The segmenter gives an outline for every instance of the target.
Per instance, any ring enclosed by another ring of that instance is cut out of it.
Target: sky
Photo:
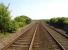
[[[49,19],[55,17],[68,17],[68,0],[0,0],[0,3],[5,3],[3,4],[8,5],[10,3],[9,9],[10,9],[12,17],[14,18],[14,17],[22,15],[25,15],[31,18],[32,19]]]

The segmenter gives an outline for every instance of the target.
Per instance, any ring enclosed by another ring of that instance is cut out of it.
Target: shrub
[[[20,28],[21,27],[22,27],[30,23],[31,21],[31,19],[26,16],[22,16],[24,15],[20,16],[19,16],[15,18],[15,20]]]
[[[15,32],[17,30],[17,26],[15,22],[14,21],[10,21],[7,26],[6,31],[9,32]]]

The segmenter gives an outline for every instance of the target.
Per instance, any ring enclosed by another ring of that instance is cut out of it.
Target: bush
[[[17,30],[17,26],[15,22],[14,21],[10,21],[7,26],[6,31],[9,32],[15,32]]]
[[[9,11],[7,6],[5,6],[2,2],[0,5],[0,30],[1,32],[5,32],[6,28],[8,24],[8,20],[9,22],[11,18],[10,17],[10,11]]]
[[[31,19],[26,16],[22,16],[24,15],[20,16],[19,16],[15,18],[16,23],[17,21],[18,27],[22,27],[30,23],[31,21]]]
[[[31,21],[31,19],[26,16],[19,16],[17,17],[13,20],[11,20],[10,12],[8,8],[10,7],[6,6],[2,3],[0,5],[0,32],[14,32],[18,29],[16,28],[22,27],[30,23]]]
[[[49,24],[56,27],[63,28],[65,23],[64,20],[65,22],[65,18],[63,17],[59,18],[61,17],[57,18],[52,18],[49,20]]]

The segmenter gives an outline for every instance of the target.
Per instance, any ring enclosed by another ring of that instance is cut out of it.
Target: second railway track
[[[61,48],[63,50],[68,50],[68,38],[64,35],[53,29],[49,27],[48,26],[48,25],[43,22],[42,22],[44,27],[49,33],[52,37],[57,43]]]

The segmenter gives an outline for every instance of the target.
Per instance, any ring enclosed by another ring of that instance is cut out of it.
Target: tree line
[[[3,32],[1,33],[6,32],[10,32],[10,33],[14,32],[19,28],[24,26],[30,23],[31,21],[32,20],[28,17],[24,15],[19,16],[15,17],[17,18],[11,19],[12,15],[11,17],[11,12],[9,11],[9,7],[5,5],[2,3],[0,3],[0,32]]]
[[[67,27],[68,29],[68,18],[64,17],[56,17],[58,18],[53,18],[46,20],[47,23],[55,27],[63,29],[68,31]]]

